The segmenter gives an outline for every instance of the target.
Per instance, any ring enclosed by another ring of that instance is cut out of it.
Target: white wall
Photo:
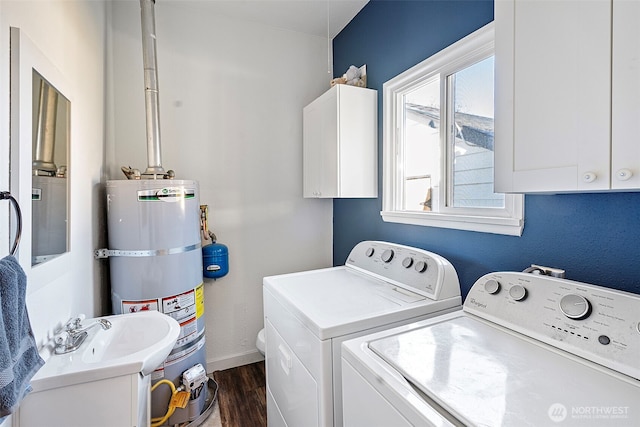
[[[41,344],[45,341],[55,325],[67,319],[73,314],[84,313],[88,316],[101,314],[104,270],[102,263],[93,260],[93,251],[104,238],[103,221],[104,211],[100,187],[103,172],[104,154],[106,7],[103,1],[68,1],[60,0],[38,1],[1,1],[0,6],[0,111],[0,190],[9,190],[9,99],[9,68],[10,26],[19,27],[67,80],[72,102],[71,133],[70,184],[71,188],[70,211],[71,226],[70,243],[71,252],[66,256],[64,263],[73,267],[52,275],[37,274],[39,268],[49,269],[46,262],[42,267],[30,268],[29,242],[23,243],[19,259],[28,276],[27,305],[36,340]],[[3,203],[0,212],[0,256],[6,255],[13,237],[7,234],[8,210]],[[28,206],[31,194],[20,199],[21,205]],[[31,169],[29,158],[18,167]],[[30,218],[26,217],[25,226],[30,226]],[[12,164],[14,172],[18,165]]]
[[[205,281],[205,306],[208,372],[260,360],[254,340],[263,323],[262,282],[263,276],[329,266],[332,262],[332,201],[302,199],[302,108],[328,88],[326,39],[211,14],[207,9],[193,9],[168,0],[155,4],[163,167],[175,170],[177,178],[198,180],[200,184],[200,203],[209,205],[210,227],[229,248],[231,272],[223,279]],[[124,165],[144,170],[147,166],[140,16],[138,1],[111,2],[109,126],[107,136],[107,161],[110,180],[125,178],[119,168]]]
[[[71,223],[69,264],[73,266],[62,275],[32,284],[40,291],[29,294],[28,307],[36,336],[39,340],[47,331],[51,322],[65,320],[65,316],[82,312],[89,316],[100,313],[102,302],[100,280],[104,276],[100,262],[93,260],[93,252],[103,234],[103,205],[99,186],[102,177],[104,160],[105,73],[106,19],[105,2],[56,0],[42,1],[1,1],[0,6],[0,68],[9,71],[9,26],[19,27],[60,72],[69,84],[71,100],[70,219]],[[0,85],[2,159],[8,158],[9,142],[9,73],[2,73]],[[22,266],[31,276],[38,276],[26,265]],[[20,253],[20,260],[29,259],[30,254]],[[8,180],[8,172],[3,166],[2,177]],[[30,219],[25,217],[25,225],[30,226]],[[2,222],[6,225],[6,218],[3,210]],[[20,167],[30,168],[30,161]],[[20,200],[23,205],[31,200]],[[6,254],[4,243],[1,250]]]

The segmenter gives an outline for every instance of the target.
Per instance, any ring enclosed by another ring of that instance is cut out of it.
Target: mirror
[[[70,170],[73,140],[73,88],[63,74],[21,29],[11,26],[10,34],[10,190],[22,208],[22,239],[16,255],[28,278],[27,295],[37,291],[68,273],[73,268],[70,255],[72,237],[70,217]]]
[[[32,265],[36,265],[51,259],[67,251],[67,211],[68,187],[67,178],[69,170],[68,158],[70,101],[33,68],[32,75],[32,253]]]

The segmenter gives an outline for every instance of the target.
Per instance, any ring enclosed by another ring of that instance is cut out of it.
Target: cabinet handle
[[[619,181],[626,181],[630,179],[633,175],[633,172],[629,169],[623,168],[625,169],[621,169],[616,172],[616,176]]]
[[[594,172],[587,172],[585,173],[584,173],[582,178],[583,182],[588,183],[590,183],[596,180],[597,176]]]

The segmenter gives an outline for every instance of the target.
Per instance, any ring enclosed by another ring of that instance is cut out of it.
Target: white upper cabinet
[[[637,24],[640,20],[640,2],[621,0],[565,1],[503,0],[495,3],[496,52],[495,185],[496,192],[586,192],[625,188],[640,188],[640,36]]]
[[[377,197],[377,91],[346,85],[336,85],[303,109],[303,196],[310,198],[354,198]]]
[[[640,1],[634,0],[614,0],[613,5],[613,58],[612,71],[613,75],[612,84],[612,139],[615,149],[612,149],[611,159],[612,171],[612,189],[640,189]]]

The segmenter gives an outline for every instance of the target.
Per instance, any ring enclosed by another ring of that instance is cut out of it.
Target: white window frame
[[[469,208],[441,207],[438,212],[405,211],[401,208],[402,190],[402,163],[404,111],[404,95],[432,79],[441,78],[441,129],[440,133],[441,147],[441,181],[439,198],[444,206],[450,184],[446,146],[446,132],[451,116],[449,105],[443,101],[448,88],[446,77],[494,54],[494,26],[492,22],[388,81],[383,86],[383,204],[381,214],[384,221],[390,222],[520,236],[524,226],[524,194],[505,194],[505,205],[504,209],[490,208]]]

